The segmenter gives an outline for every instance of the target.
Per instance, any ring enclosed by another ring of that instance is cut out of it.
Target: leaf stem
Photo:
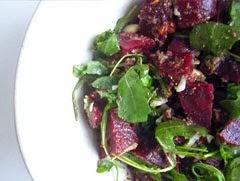
[[[143,55],[141,54],[126,54],[128,55],[124,55],[117,63],[112,70],[110,74],[110,76],[112,76],[116,70],[117,68],[121,63],[122,62],[127,58],[132,57],[141,57],[142,59]]]
[[[132,160],[127,157],[122,155],[123,156],[115,156],[116,158],[126,164],[138,169],[143,171],[146,172],[150,173],[155,174],[163,172],[166,172],[171,170],[175,167],[174,165],[170,165],[169,167],[161,169],[159,168],[149,167],[145,165],[141,164],[138,163]]]
[[[192,147],[180,146],[176,146],[176,149],[179,149],[189,151],[203,152],[207,153],[209,151],[205,148],[198,148]]]
[[[107,121],[108,117],[107,119],[108,115],[107,117],[108,110],[110,109],[110,104],[107,104],[104,109],[103,112],[101,124],[101,133],[102,145],[104,150],[106,154],[110,161],[111,159],[111,158],[109,154],[107,149],[106,136]]]
[[[240,56],[229,51],[226,52],[226,53],[231,56],[235,58],[235,61],[240,62]]]
[[[204,158],[206,159],[215,155],[220,152],[217,150],[215,151],[211,152],[207,154],[204,154]]]

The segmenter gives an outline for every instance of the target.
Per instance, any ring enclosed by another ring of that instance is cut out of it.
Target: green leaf
[[[120,49],[118,41],[117,36],[112,30],[108,30],[97,36],[94,42],[94,47],[96,51],[98,51],[103,54],[107,56],[111,56],[117,53]]]
[[[236,158],[229,164],[229,165],[227,169],[226,176],[226,180],[229,181],[239,181],[240,177],[240,157]]]
[[[85,73],[86,68],[87,70],[87,65],[79,64],[81,65],[77,65],[73,66],[73,74],[74,76],[79,78],[83,76]]]
[[[97,91],[101,98],[106,98],[110,104],[115,103],[117,99],[117,95],[114,94],[106,91],[101,90],[97,90]]]
[[[240,2],[236,0],[233,0],[232,2],[230,15],[231,19],[230,25],[233,26],[240,27]]]
[[[86,74],[99,75],[103,75],[108,73],[109,72],[107,67],[105,65],[98,61],[90,61],[87,66],[86,73]]]
[[[178,172],[174,169],[170,171],[170,172],[172,176],[173,181],[187,181],[187,177],[183,174]]]
[[[220,102],[221,106],[228,112],[231,119],[234,118],[238,118],[240,115],[240,84],[228,84],[227,90],[228,94],[228,98],[227,99]]]
[[[110,161],[106,159],[104,160],[103,160],[98,164],[97,171],[98,173],[102,173],[110,171],[110,169],[114,166],[113,162]]]
[[[192,48],[197,50],[201,50],[208,54],[211,53],[214,55],[219,55],[224,53],[228,50],[231,49],[234,44],[234,43],[238,41],[240,37],[240,31],[238,28],[229,26],[224,24],[212,22],[208,22],[203,24],[197,25],[194,27],[190,35],[190,44]]]
[[[176,153],[181,152],[177,149],[173,139],[176,136],[182,136],[189,139],[192,137],[197,133],[201,136],[207,136],[207,131],[205,128],[195,125],[186,125],[186,123],[184,121],[180,120],[172,120],[170,121],[159,123],[157,127],[155,132],[155,136],[157,140],[162,147],[166,152],[171,152]]]
[[[97,79],[92,83],[92,85],[94,88],[99,89],[113,91],[113,86],[119,85],[118,84],[118,83],[121,77],[121,75],[116,75],[112,76],[104,76]]]
[[[124,76],[120,79],[118,87],[118,94],[119,98],[118,105],[118,115],[123,119],[131,123],[145,122],[148,118],[148,115],[151,111],[148,101],[149,97],[149,90],[144,86],[140,76],[135,69],[135,67],[131,67]]]
[[[82,64],[78,65],[75,65],[73,68],[73,74],[74,76],[79,78],[86,74],[91,75],[103,75],[108,74],[109,70],[108,69],[104,64],[99,61],[93,61],[95,60],[91,61],[86,65]]]
[[[197,163],[192,166],[192,171],[195,176],[196,176],[197,180],[198,181],[207,181],[205,180],[212,181],[225,181],[225,178],[222,172],[216,168],[210,165],[202,163]]]
[[[125,25],[135,17],[136,17],[138,10],[138,6],[136,5],[134,5],[127,14],[120,18],[118,20],[114,29],[114,32],[119,33]]]
[[[149,65],[143,64],[139,65],[134,66],[134,69],[139,75],[143,85],[148,88],[151,88],[152,82],[152,78],[149,74]]]
[[[223,144],[221,144],[220,147],[220,153],[222,157],[224,160],[225,164],[227,164],[229,160],[233,159],[240,156],[240,147],[236,146],[231,146]]]

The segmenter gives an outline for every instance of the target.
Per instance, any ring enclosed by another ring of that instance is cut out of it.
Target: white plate
[[[96,166],[98,158],[93,142],[91,132],[85,125],[86,120],[80,120],[80,123],[75,121],[73,111],[71,99],[71,92],[77,80],[72,77],[72,65],[82,63],[90,59],[90,43],[95,35],[110,28],[113,28],[117,19],[124,14],[130,4],[135,1],[123,0],[84,0],[86,1],[42,1],[33,19],[27,34],[22,51],[17,74],[15,102],[16,108],[16,121],[19,140],[22,152],[29,170],[34,180],[39,181],[66,181],[97,180],[104,181],[113,180],[112,174],[96,174]]]

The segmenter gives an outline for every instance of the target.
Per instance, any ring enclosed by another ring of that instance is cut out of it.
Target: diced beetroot
[[[102,117],[102,112],[104,107],[106,103],[106,101],[100,98],[99,94],[95,91],[93,92],[92,92],[88,95],[85,97],[84,102],[84,107],[88,117],[89,123],[92,128],[97,128],[99,125],[101,121]]]
[[[177,23],[180,28],[186,28],[191,27],[195,25],[206,21],[213,17],[217,14],[217,0],[177,0],[174,9],[174,16],[175,14],[178,18],[178,19]]]
[[[178,85],[179,82],[183,76],[187,76],[186,77],[191,73],[193,69],[192,60],[192,53],[187,53],[187,54],[180,56],[176,56],[176,55],[158,59],[155,64],[156,64],[157,68],[159,71],[160,75],[164,77],[168,77],[174,85]]]
[[[214,166],[216,168],[221,169],[222,164],[221,164],[220,160],[212,158],[209,158],[207,159],[203,162],[209,165]]]
[[[227,144],[236,146],[240,146],[240,119],[236,119],[229,121],[229,122],[224,128],[218,135],[223,142]]]
[[[174,33],[175,31],[175,26],[173,22],[172,21],[172,10],[171,5],[172,7],[172,1],[170,0],[163,0],[165,1],[159,0],[154,0],[156,1],[150,0],[146,0],[143,4],[140,11],[139,17],[140,33],[146,36],[153,38],[158,41],[159,41],[161,46],[165,42],[168,33]]]
[[[111,154],[116,155],[120,155],[137,147],[138,139],[138,138],[132,125],[124,120],[118,117],[118,113],[117,109],[111,109],[109,112],[108,122],[107,127],[107,136],[108,150],[110,153]]]
[[[153,48],[156,44],[154,40],[150,38],[146,37],[142,35],[140,35],[133,33],[120,33],[118,39],[119,37],[119,43],[121,50],[123,54],[132,53],[137,53],[142,52],[144,53],[149,51],[149,49]]]
[[[172,52],[174,55],[181,56],[187,53],[188,53],[192,52],[190,50],[185,43],[185,42],[182,41],[177,39],[175,39],[172,41],[171,42],[168,47],[168,50]]]
[[[182,107],[184,111],[191,120],[195,123],[201,126],[205,127],[209,129],[211,128],[212,110],[213,101],[214,95],[213,96],[214,89],[213,85],[205,82],[196,82],[194,83],[188,83],[186,88],[184,91],[180,92],[179,96]]]
[[[225,59],[227,60],[222,61],[219,65],[217,69],[215,70],[215,74],[219,76],[223,82],[227,82],[240,83],[240,63],[238,63],[235,61],[229,59]]]
[[[135,156],[141,159],[150,164],[155,165],[156,165],[163,168],[167,167],[168,164],[167,159],[163,151],[163,149],[162,151],[158,145],[157,145],[153,148],[149,148],[149,145],[144,146],[140,145],[136,148],[136,149],[131,151]]]

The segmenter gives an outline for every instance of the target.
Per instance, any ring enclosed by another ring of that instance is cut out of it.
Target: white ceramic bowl
[[[15,102],[16,108],[16,117],[17,131],[22,152],[24,159],[34,181],[70,181],[93,180],[103,181],[114,180],[111,174],[96,174],[96,166],[98,158],[91,130],[85,125],[86,121],[82,115],[80,122],[75,122],[71,99],[71,92],[77,80],[72,77],[72,65],[83,63],[91,59],[91,51],[90,47],[93,37],[97,34],[114,27],[116,20],[125,13],[130,5],[136,2],[127,0],[79,0],[77,1],[42,1],[33,19],[29,29],[23,46],[17,73]]]

